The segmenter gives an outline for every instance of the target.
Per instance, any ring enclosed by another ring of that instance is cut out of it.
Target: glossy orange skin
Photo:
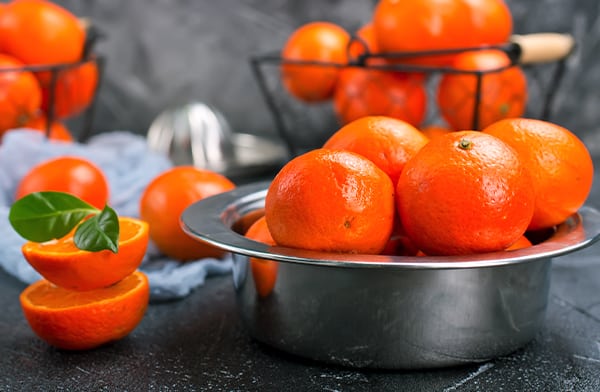
[[[85,29],[76,16],[64,8],[50,1],[40,0],[19,0],[7,3],[0,14],[0,36],[2,36],[2,46],[4,52],[17,58],[25,64],[34,65],[74,62],[81,59],[86,35]]]
[[[58,73],[54,92],[51,96],[50,85],[46,84],[42,89],[42,109],[47,113],[50,109],[50,99],[53,99],[53,108],[54,118],[61,119],[69,118],[77,115],[84,111],[93,101],[98,85],[99,72],[97,63],[93,59],[72,68],[66,68]]]
[[[357,153],[369,159],[388,175],[395,186],[406,162],[411,158],[429,141],[417,128],[404,121],[384,116],[365,116],[347,124],[334,133],[324,144],[322,148],[351,151]]]
[[[80,291],[96,290],[114,284],[134,272],[140,265],[145,255],[149,239],[147,223],[137,219],[126,217],[119,217],[120,230],[118,252],[114,253],[108,249],[97,252],[91,252],[78,249],[73,242],[74,230],[66,236],[60,239],[43,243],[27,242],[22,246],[22,253],[32,267],[51,283],[69,290]]]
[[[59,141],[70,142],[75,141],[69,129],[65,125],[64,123],[57,121],[53,121],[50,127],[49,134],[48,136],[50,140],[55,140]],[[23,127],[40,131],[46,133],[47,131],[47,120],[46,116],[42,113],[33,118],[25,124],[24,123]]]
[[[25,65],[15,58],[4,54],[0,54],[0,136],[9,129],[22,127],[31,118],[35,116],[41,105],[41,88],[33,73],[26,71],[8,71],[8,69],[17,69],[21,68]]]
[[[277,262],[270,260],[250,257],[249,262],[256,290],[259,297],[263,298],[268,296],[273,290],[275,286],[277,278],[278,264]],[[247,237],[251,239],[271,246],[276,245],[268,229],[268,228],[264,215],[251,225],[245,235]]]
[[[506,43],[512,31],[512,14],[503,0],[380,0],[376,5],[372,19],[376,39],[382,52],[405,52],[443,50]],[[401,60],[426,65],[447,65],[452,59],[452,55],[437,55]]]
[[[148,306],[150,290],[147,277],[142,272],[136,271],[119,282],[109,287],[85,292],[75,292],[56,286],[45,280],[41,280],[27,287],[20,295],[20,303],[25,317],[31,328],[38,337],[57,348],[67,350],[88,350],[123,338],[136,328],[142,320]]]
[[[72,156],[61,156],[49,159],[33,167],[20,181],[15,194],[15,199],[19,199],[24,196],[30,193],[44,191],[57,191],[70,193],[80,198],[98,209],[103,209],[109,199],[109,184],[104,174],[100,168],[90,161],[84,158]]]
[[[406,164],[398,182],[396,194],[397,208],[403,228],[416,247],[428,255],[461,255],[503,250],[523,235],[531,220],[535,197],[529,172],[515,150],[497,138],[477,131],[460,131],[448,134],[432,140],[425,146]]]
[[[585,144],[573,133],[567,129],[556,124],[540,120],[532,119],[519,118],[503,120],[493,124],[484,129],[484,133],[498,137],[517,151],[521,158],[532,174],[533,178],[533,187],[536,194],[534,215],[528,229],[535,230],[549,228],[563,222],[584,204],[590,192],[592,186],[594,173],[593,161]]]
[[[525,111],[528,97],[527,79],[521,68],[516,65],[506,69],[485,74],[482,78],[481,95],[478,113],[479,113],[478,126],[474,127],[474,120],[477,86],[477,77],[473,74],[454,74],[446,73],[442,78],[438,86],[437,95],[437,103],[442,116],[452,128],[458,130],[481,129],[501,119],[522,116]],[[460,70],[471,71],[477,71],[496,70],[509,65],[510,61],[505,53],[495,50],[466,52],[456,56],[453,67]]]
[[[265,201],[265,215],[269,231],[278,245],[296,248],[331,252],[377,254],[383,250],[391,233],[394,221],[394,188],[389,176],[368,159],[350,151],[322,149],[314,149],[289,161],[277,174],[268,189]]]
[[[284,62],[281,68],[283,85],[291,95],[300,100],[307,102],[320,102],[331,98],[338,77],[339,67],[327,65],[328,64],[338,64],[342,65],[347,63],[347,46],[351,37],[342,27],[330,22],[310,22],[296,29],[286,42],[281,52]],[[326,63],[324,65],[313,65],[286,63],[285,60],[300,61],[313,61]]]
[[[180,217],[184,210],[193,203],[210,196],[231,190],[235,188],[234,183],[224,176],[215,172],[190,166],[177,166],[162,173],[152,180],[144,190],[140,199],[140,217],[150,224],[150,238],[159,250],[167,256],[180,261],[186,261],[209,257],[222,257],[224,252],[214,247],[196,240],[187,235],[180,226]]]
[[[417,126],[422,122],[426,113],[427,99],[426,91],[421,78],[404,73],[378,70],[370,68],[356,67],[344,68],[340,73],[334,96],[334,109],[339,120],[342,125],[363,117],[377,115],[393,117]]]
[[[525,248],[532,246],[532,244],[530,240],[525,236],[521,236],[518,240],[507,248],[506,247],[507,252],[509,250],[515,250]]]

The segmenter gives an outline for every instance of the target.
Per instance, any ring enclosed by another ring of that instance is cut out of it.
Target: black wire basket
[[[36,78],[42,93],[42,102],[36,114],[43,114],[45,118],[45,131],[46,137],[50,138],[53,122],[58,121],[69,124],[68,128],[74,140],[85,142],[92,133],[97,96],[102,83],[106,60],[103,56],[94,52],[95,45],[99,39],[105,37],[98,28],[90,24],[86,28],[86,39],[80,60],[67,63],[58,63],[38,65],[28,65],[16,68],[0,68],[0,76],[6,75],[5,80],[9,80],[20,73],[30,73]],[[85,86],[80,82],[84,81],[73,73],[85,69],[88,79]],[[25,121],[14,124],[14,128],[26,127]],[[19,103],[7,101],[5,104],[19,105]]]
[[[448,74],[461,74],[472,75],[476,86],[472,103],[470,123],[470,129],[481,129],[479,116],[482,99],[482,85],[486,75],[502,72],[516,65],[521,68],[526,78],[527,95],[525,116],[550,121],[555,97],[566,69],[566,61],[573,51],[574,43],[569,35],[550,33],[542,33],[523,37],[527,40],[515,40],[502,45],[495,45],[430,51],[395,53],[370,53],[366,44],[357,36],[352,37],[349,46],[359,44],[365,46],[362,54],[350,59],[347,64],[341,64],[313,61],[302,61],[286,59],[282,57],[279,51],[261,54],[250,57],[250,64],[259,89],[272,117],[276,131],[287,148],[290,158],[314,148],[320,147],[330,136],[344,124],[337,115],[331,100],[315,103],[307,103],[291,95],[282,82],[281,69],[285,64],[294,64],[299,67],[306,66],[346,68],[351,67],[384,72],[400,72],[424,75],[424,84],[427,100],[426,111],[420,123],[412,125],[422,128],[431,125],[444,125],[444,120],[436,103],[435,96],[441,78]],[[493,69],[474,71],[453,68],[449,66],[434,66],[410,60],[432,56],[454,55],[460,53],[490,49],[500,50],[508,56],[509,61],[507,65]],[[551,39],[558,39],[558,45],[549,42],[550,53],[546,53],[547,37]],[[369,113],[375,115],[386,113]]]

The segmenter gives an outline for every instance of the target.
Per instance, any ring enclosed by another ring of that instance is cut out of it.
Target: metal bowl
[[[417,257],[335,254],[269,246],[248,239],[239,234],[262,213],[268,183],[255,183],[197,202],[185,210],[181,218],[182,227],[190,236],[234,253],[233,279],[242,319],[255,339],[287,352],[311,359],[345,366],[398,369],[443,367],[483,361],[512,352],[529,342],[543,326],[548,298],[551,263],[553,258],[582,249],[600,239],[600,212],[586,206],[551,232],[545,234],[536,245],[524,249],[456,257]],[[269,277],[257,275],[251,263],[258,263],[253,258],[267,259]],[[273,284],[265,294],[265,279]]]

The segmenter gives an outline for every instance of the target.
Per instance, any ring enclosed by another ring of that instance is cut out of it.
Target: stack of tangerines
[[[593,163],[586,146],[574,133],[556,124],[536,119],[514,118],[500,120],[479,131],[468,130],[445,133],[430,139],[408,122],[385,116],[366,116],[342,126],[321,148],[314,149],[291,160],[276,175],[266,194],[264,220],[256,223],[260,228],[249,229],[247,236],[258,241],[289,247],[330,252],[399,255],[465,255],[519,248],[532,245],[528,238],[540,231],[552,230],[579,209],[589,195],[593,178]],[[257,263],[256,269],[271,269],[266,276],[273,276],[273,265]],[[261,283],[269,287],[271,280],[262,277]]]
[[[288,38],[281,52],[282,63],[281,74],[283,85],[292,96],[304,102],[311,103],[332,100],[337,117],[342,125],[368,115],[383,115],[403,120],[417,127],[424,127],[428,108],[428,75],[441,74],[440,80],[436,80],[435,101],[445,127],[453,130],[483,128],[503,118],[523,116],[527,100],[527,79],[521,68],[513,64],[505,52],[498,49],[480,50],[506,43],[512,32],[512,14],[503,0],[484,0],[478,1],[456,0],[447,1],[431,0],[380,0],[374,8],[371,19],[353,34],[333,22],[317,21],[308,23],[295,30]],[[477,79],[479,72],[484,74],[479,85]]]
[[[98,65],[95,57],[87,55],[86,45],[87,27],[85,22],[66,9],[46,0],[15,0],[0,5],[0,137],[10,129],[26,127],[45,131],[49,128],[51,138],[62,140],[73,140],[71,133],[62,121],[79,114],[90,105],[94,97],[98,82]],[[52,123],[47,125],[48,119],[52,119]]]
[[[140,323],[149,302],[149,284],[146,277],[138,268],[145,256],[150,239],[165,256],[181,262],[208,257],[223,257],[223,252],[193,240],[182,231],[179,222],[180,213],[190,204],[211,195],[233,189],[235,185],[229,179],[215,172],[189,166],[177,166],[157,175],[144,189],[139,201],[140,219],[129,217],[118,217],[118,243],[113,250],[108,249],[92,250],[79,248],[76,231],[86,222],[87,217],[65,235],[41,240],[30,239],[21,247],[24,258],[44,278],[24,289],[20,297],[22,309],[31,328],[39,337],[55,347],[72,350],[90,349],[126,336]],[[50,191],[73,196],[88,204],[87,209],[91,215],[103,213],[109,199],[109,184],[102,170],[86,158],[71,156],[59,156],[39,163],[20,179],[9,218],[16,230],[18,224],[35,233],[40,226],[61,226],[56,220],[67,220],[83,206],[55,200],[45,193]],[[97,226],[111,226],[105,221],[98,221]],[[48,213],[39,217],[40,209]]]

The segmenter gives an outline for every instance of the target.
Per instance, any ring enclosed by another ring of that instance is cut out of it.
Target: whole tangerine
[[[386,116],[366,116],[350,122],[335,132],[324,144],[323,148],[352,151],[369,159],[390,176],[392,183],[396,184],[403,168],[407,161],[413,156],[428,142],[428,138],[416,128],[407,122]]]
[[[460,131],[443,135],[430,141],[406,164],[398,182],[396,192],[397,207],[402,226],[416,247],[428,255],[462,255],[502,250],[509,246],[525,233],[533,214],[535,196],[529,171],[515,150],[496,137],[476,131]]]
[[[323,149],[312,150],[293,159],[284,165],[275,177],[268,189],[265,200],[265,216],[269,231],[278,245],[296,248],[331,252],[377,254],[383,250],[390,236],[394,220],[394,187],[388,175],[366,158],[351,151]]]
[[[305,24],[294,31],[287,40],[281,52],[283,63],[281,68],[283,84],[289,93],[300,100],[307,102],[319,102],[331,98],[337,79],[339,71],[339,66],[347,63],[347,49],[350,39],[348,32],[338,25],[331,22],[316,21]]]
[[[210,196],[234,189],[236,185],[224,176],[216,172],[191,166],[176,166],[156,176],[147,186],[142,193],[140,200],[140,217],[149,224],[150,239],[163,254],[179,261],[186,261],[209,257],[222,257],[224,252],[214,247],[196,240],[187,235],[180,226],[180,217],[183,211],[193,203]]]
[[[591,190],[594,174],[594,168],[592,158],[585,144],[571,131],[557,124],[537,119],[515,118],[498,121],[485,128],[482,132],[499,138],[516,150],[524,163],[532,174],[534,188],[536,197],[533,217],[529,226],[529,230],[537,230],[551,227],[563,222],[584,204]]]

